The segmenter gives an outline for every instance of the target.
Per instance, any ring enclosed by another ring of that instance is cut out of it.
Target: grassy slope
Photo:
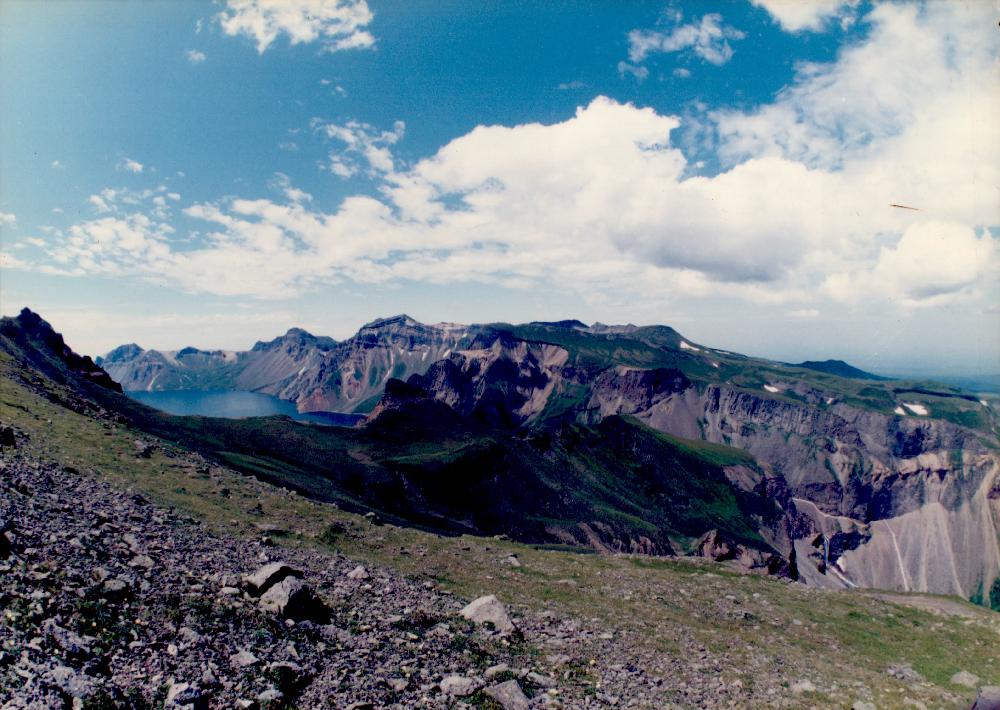
[[[416,402],[404,411],[389,411],[364,430],[307,426],[279,417],[237,420],[168,416],[116,395],[98,392],[108,406],[122,412],[141,429],[184,444],[244,472],[356,510],[366,507],[440,531],[503,533],[531,542],[554,541],[568,534],[584,543],[577,521],[599,521],[619,541],[635,540],[644,535],[661,549],[679,542],[683,546],[713,527],[737,541],[767,549],[757,530],[756,516],[767,517],[773,513],[767,500],[732,488],[720,467],[736,464],[755,466],[749,456],[733,449],[664,436],[631,419],[613,417],[593,428],[568,423],[556,430],[523,437],[491,429],[456,414],[440,402]]]
[[[764,682],[760,675],[740,672],[751,665],[762,666],[789,682],[810,677],[822,688],[837,682],[840,690],[804,694],[800,700],[819,707],[845,707],[857,694],[857,685],[870,689],[879,708],[902,707],[906,696],[933,706],[966,707],[974,692],[948,683],[952,674],[963,668],[994,684],[1000,684],[1000,616],[955,600],[946,600],[967,615],[938,614],[910,607],[909,600],[936,607],[935,597],[894,595],[905,604],[890,603],[862,593],[823,592],[762,577],[737,575],[718,565],[622,556],[581,555],[474,537],[441,537],[410,528],[370,525],[359,517],[216,467],[206,470],[177,448],[165,444],[148,459],[135,458],[134,440],[146,437],[121,424],[103,423],[65,408],[10,380],[10,360],[0,357],[0,417],[25,431],[36,454],[87,475],[98,475],[195,516],[220,531],[241,536],[258,536],[261,525],[274,525],[288,532],[275,538],[280,545],[332,546],[362,561],[388,565],[410,575],[437,579],[447,588],[466,596],[495,592],[514,606],[596,619],[651,663],[679,649],[678,639],[690,638],[730,658],[721,670],[688,664],[686,672],[750,684]],[[911,688],[884,673],[886,666],[909,662],[928,682]],[[497,562],[513,552],[523,565],[516,569]],[[746,614],[725,613],[733,605]]]

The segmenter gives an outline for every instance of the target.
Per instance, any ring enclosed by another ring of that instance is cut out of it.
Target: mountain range
[[[350,339],[338,342],[296,329],[244,352],[185,350],[167,353],[123,345],[87,367],[104,371],[127,390],[224,388],[256,390],[294,401],[301,410],[367,412],[367,422],[354,429],[306,425],[283,418],[236,420],[166,416],[120,395],[59,348],[50,327],[29,311],[2,323],[3,346],[19,362],[56,371],[84,398],[115,411],[139,429],[186,445],[239,470],[345,506],[372,511],[393,520],[448,532],[501,533],[527,541],[657,555],[698,554],[825,587],[871,587],[958,595],[1000,607],[1000,459],[996,403],[948,385],[881,379],[838,361],[785,364],[754,358],[692,342],[668,326],[588,326],[578,321],[527,324],[423,325],[403,315],[369,323]]]

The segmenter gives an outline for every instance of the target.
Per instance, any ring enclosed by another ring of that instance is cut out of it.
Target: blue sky
[[[883,371],[1000,372],[997,226],[1000,222],[997,57],[991,4],[748,1],[680,3],[547,2],[495,3],[228,0],[224,2],[11,2],[0,4],[0,295],[4,314],[29,304],[51,320],[78,349],[97,355],[126,340],[148,347],[244,347],[296,325],[342,338],[373,317],[405,312],[428,322],[553,319],[671,324],[697,342],[783,359],[840,357]]]

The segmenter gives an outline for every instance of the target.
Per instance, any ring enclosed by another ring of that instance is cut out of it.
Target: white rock
[[[516,627],[510,619],[504,606],[495,595],[487,595],[476,599],[461,610],[460,615],[465,618],[478,624],[492,623],[497,630],[503,633],[511,633],[516,631]]]
[[[811,681],[807,680],[801,680],[793,684],[790,688],[793,693],[797,695],[808,692],[814,692],[817,688]]]
[[[979,685],[981,680],[978,676],[965,670],[961,670],[950,677],[950,682],[955,685],[962,685],[971,688],[977,688]]]
[[[230,661],[233,666],[241,668],[256,665],[261,661],[257,657],[248,651],[242,650],[230,656]]]
[[[290,576],[301,577],[301,573],[283,562],[275,562],[263,566],[252,574],[244,576],[242,580],[244,586],[251,594],[260,595],[279,582]]]
[[[529,706],[529,702],[516,680],[511,680],[486,688],[483,693],[495,700],[504,710],[528,710]]]
[[[368,579],[370,576],[368,572],[364,566],[359,565],[345,576],[349,577],[347,578],[358,580],[364,579]]]

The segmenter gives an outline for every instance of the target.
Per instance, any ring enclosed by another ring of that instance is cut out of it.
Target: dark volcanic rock
[[[3,319],[0,323],[0,334],[7,337],[20,346],[23,353],[28,356],[30,364],[58,382],[65,382],[67,373],[83,380],[117,392],[122,392],[121,386],[111,378],[109,374],[99,366],[88,356],[78,355],[66,344],[61,334],[57,333],[50,324],[28,308],[24,308],[15,319]]]

